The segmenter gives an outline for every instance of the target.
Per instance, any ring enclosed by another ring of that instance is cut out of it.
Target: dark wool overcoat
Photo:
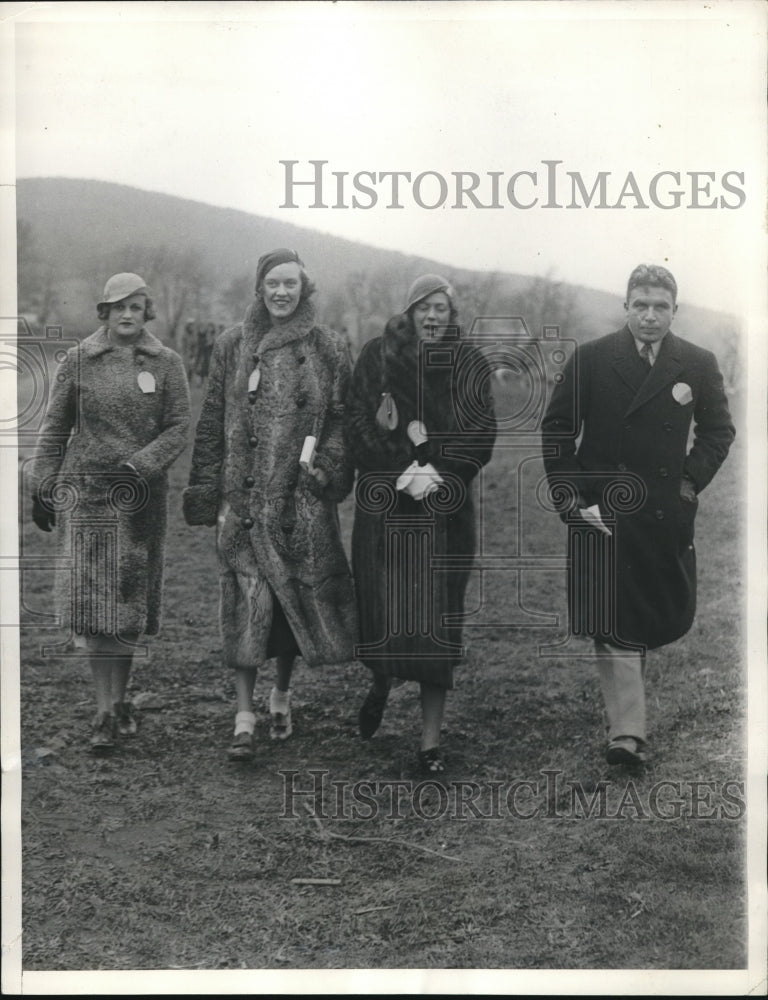
[[[472,483],[481,468],[491,459],[496,432],[490,388],[490,367],[476,347],[456,341],[448,348],[452,364],[434,369],[422,368],[421,389],[418,364],[412,352],[402,353],[384,335],[365,344],[356,365],[347,404],[346,431],[348,447],[358,470],[352,556],[360,623],[359,659],[374,672],[448,688],[453,686],[453,669],[461,657],[462,627],[457,618],[463,611],[465,590],[476,545]],[[415,500],[394,487],[399,476],[418,456],[430,462],[445,479],[445,487],[423,500]],[[389,391],[398,410],[398,425],[393,431],[382,428],[376,418],[383,389]],[[421,418],[430,440],[419,456],[406,432],[409,422]],[[448,556],[457,559],[449,569]]]
[[[57,372],[31,472],[32,485],[56,512],[59,557],[55,579],[56,604],[63,623],[72,627],[76,639],[88,632],[104,634],[158,633],[160,619],[168,497],[167,470],[187,444],[190,421],[189,389],[181,358],[144,328],[132,345],[113,345],[104,326],[68,351]],[[127,462],[136,472],[120,468]]]
[[[544,462],[551,489],[564,504],[561,515],[569,525],[569,609],[572,633],[600,638],[614,645],[662,646],[685,634],[694,620],[696,599],[696,555],[694,545],[694,523],[698,502],[681,497],[681,478],[690,478],[698,494],[707,486],[725,458],[735,434],[717,362],[713,354],[667,332],[650,373],[639,356],[631,331],[625,329],[580,346],[566,367],[563,380],[556,384],[543,423]],[[574,507],[597,504],[613,533],[611,539],[584,525]],[[576,498],[576,505],[564,495],[569,492]]]
[[[189,484],[184,495],[184,513],[189,524],[217,525],[221,625],[226,664],[238,668],[256,668],[266,660],[276,596],[303,656],[309,666],[351,660],[358,632],[351,575],[340,537],[337,505],[350,491],[354,476],[343,445],[343,410],[351,369],[347,344],[338,333],[317,324],[311,302],[302,301],[287,322],[274,326],[260,298],[247,311],[244,322],[223,333],[217,340],[211,360],[208,388],[197,427]],[[315,464],[326,473],[329,482],[323,488],[299,464],[305,437],[317,437]],[[258,386],[253,390],[255,369],[259,371]]]

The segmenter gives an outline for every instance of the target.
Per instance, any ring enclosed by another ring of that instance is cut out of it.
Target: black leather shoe
[[[606,761],[610,764],[639,765],[645,762],[647,758],[646,747],[645,743],[637,738],[629,736],[621,736],[610,740],[606,752]]]
[[[115,749],[116,721],[114,715],[104,712],[96,715],[92,727],[92,734],[90,743],[91,751],[95,754],[109,754]]]
[[[441,754],[439,746],[435,746],[426,750],[420,750],[418,754],[418,761],[420,773],[423,775],[433,777],[439,775],[444,775],[446,771],[446,766]]]
[[[138,728],[138,721],[134,705],[130,702],[114,703],[114,712],[117,730],[118,735],[130,737],[136,735]]]
[[[254,754],[253,749],[253,734],[246,732],[242,732],[234,736],[231,744],[228,750],[228,758],[232,761],[248,761],[252,759]]]
[[[358,720],[360,734],[363,740],[370,739],[379,728],[387,701],[389,692],[381,694],[373,687],[371,687],[360,709]]]

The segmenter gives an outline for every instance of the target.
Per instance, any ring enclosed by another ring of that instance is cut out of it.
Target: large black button
[[[247,476],[244,481],[244,485],[249,488],[254,486],[256,480],[251,476]]]
[[[258,438],[255,436],[251,436],[249,439],[249,445],[254,448],[258,445]]]
[[[298,364],[302,364],[305,363],[306,358],[302,355],[297,358],[297,360]]]
[[[298,396],[296,400],[296,404],[297,408],[302,409],[307,404],[307,399],[306,395],[302,393]]]
[[[661,467],[659,470],[659,476],[662,478],[667,478],[668,476],[668,471],[665,467]]]
[[[660,520],[664,519],[665,515],[663,510],[659,509],[655,510],[655,515],[656,519]]]
[[[251,529],[254,525],[254,521],[249,517],[245,517],[242,522],[243,526],[247,529]]]

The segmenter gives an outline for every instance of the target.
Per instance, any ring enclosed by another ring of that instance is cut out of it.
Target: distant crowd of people
[[[211,357],[216,337],[224,331],[226,325],[212,322],[204,322],[189,318],[185,324],[181,347],[181,352],[190,383],[196,375],[201,386],[209,375]]]

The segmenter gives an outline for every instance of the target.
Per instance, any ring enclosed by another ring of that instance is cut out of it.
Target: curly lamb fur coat
[[[344,449],[342,420],[351,367],[346,342],[332,330],[316,325],[313,305],[304,299],[287,322],[275,326],[259,297],[249,309],[243,322],[218,337],[212,357],[208,389],[197,428],[189,484],[184,495],[184,513],[189,524],[217,525],[220,589],[220,618],[226,664],[238,668],[259,667],[266,659],[275,596],[279,602],[307,664],[336,663],[351,659],[357,635],[357,620],[350,572],[341,541],[336,506],[351,489],[354,474]],[[305,436],[317,437],[315,465],[327,472],[328,484],[323,488],[298,464]],[[249,381],[257,367],[261,375],[257,389],[249,393]]]
[[[157,634],[160,622],[168,491],[167,469],[186,447],[191,416],[188,386],[181,358],[145,329],[133,345],[113,346],[104,326],[68,351],[57,372],[30,475],[32,492],[41,493],[55,513],[59,556],[55,578],[56,604],[63,623],[71,626],[76,639],[90,632],[109,634]],[[120,468],[130,462],[136,474]]]

